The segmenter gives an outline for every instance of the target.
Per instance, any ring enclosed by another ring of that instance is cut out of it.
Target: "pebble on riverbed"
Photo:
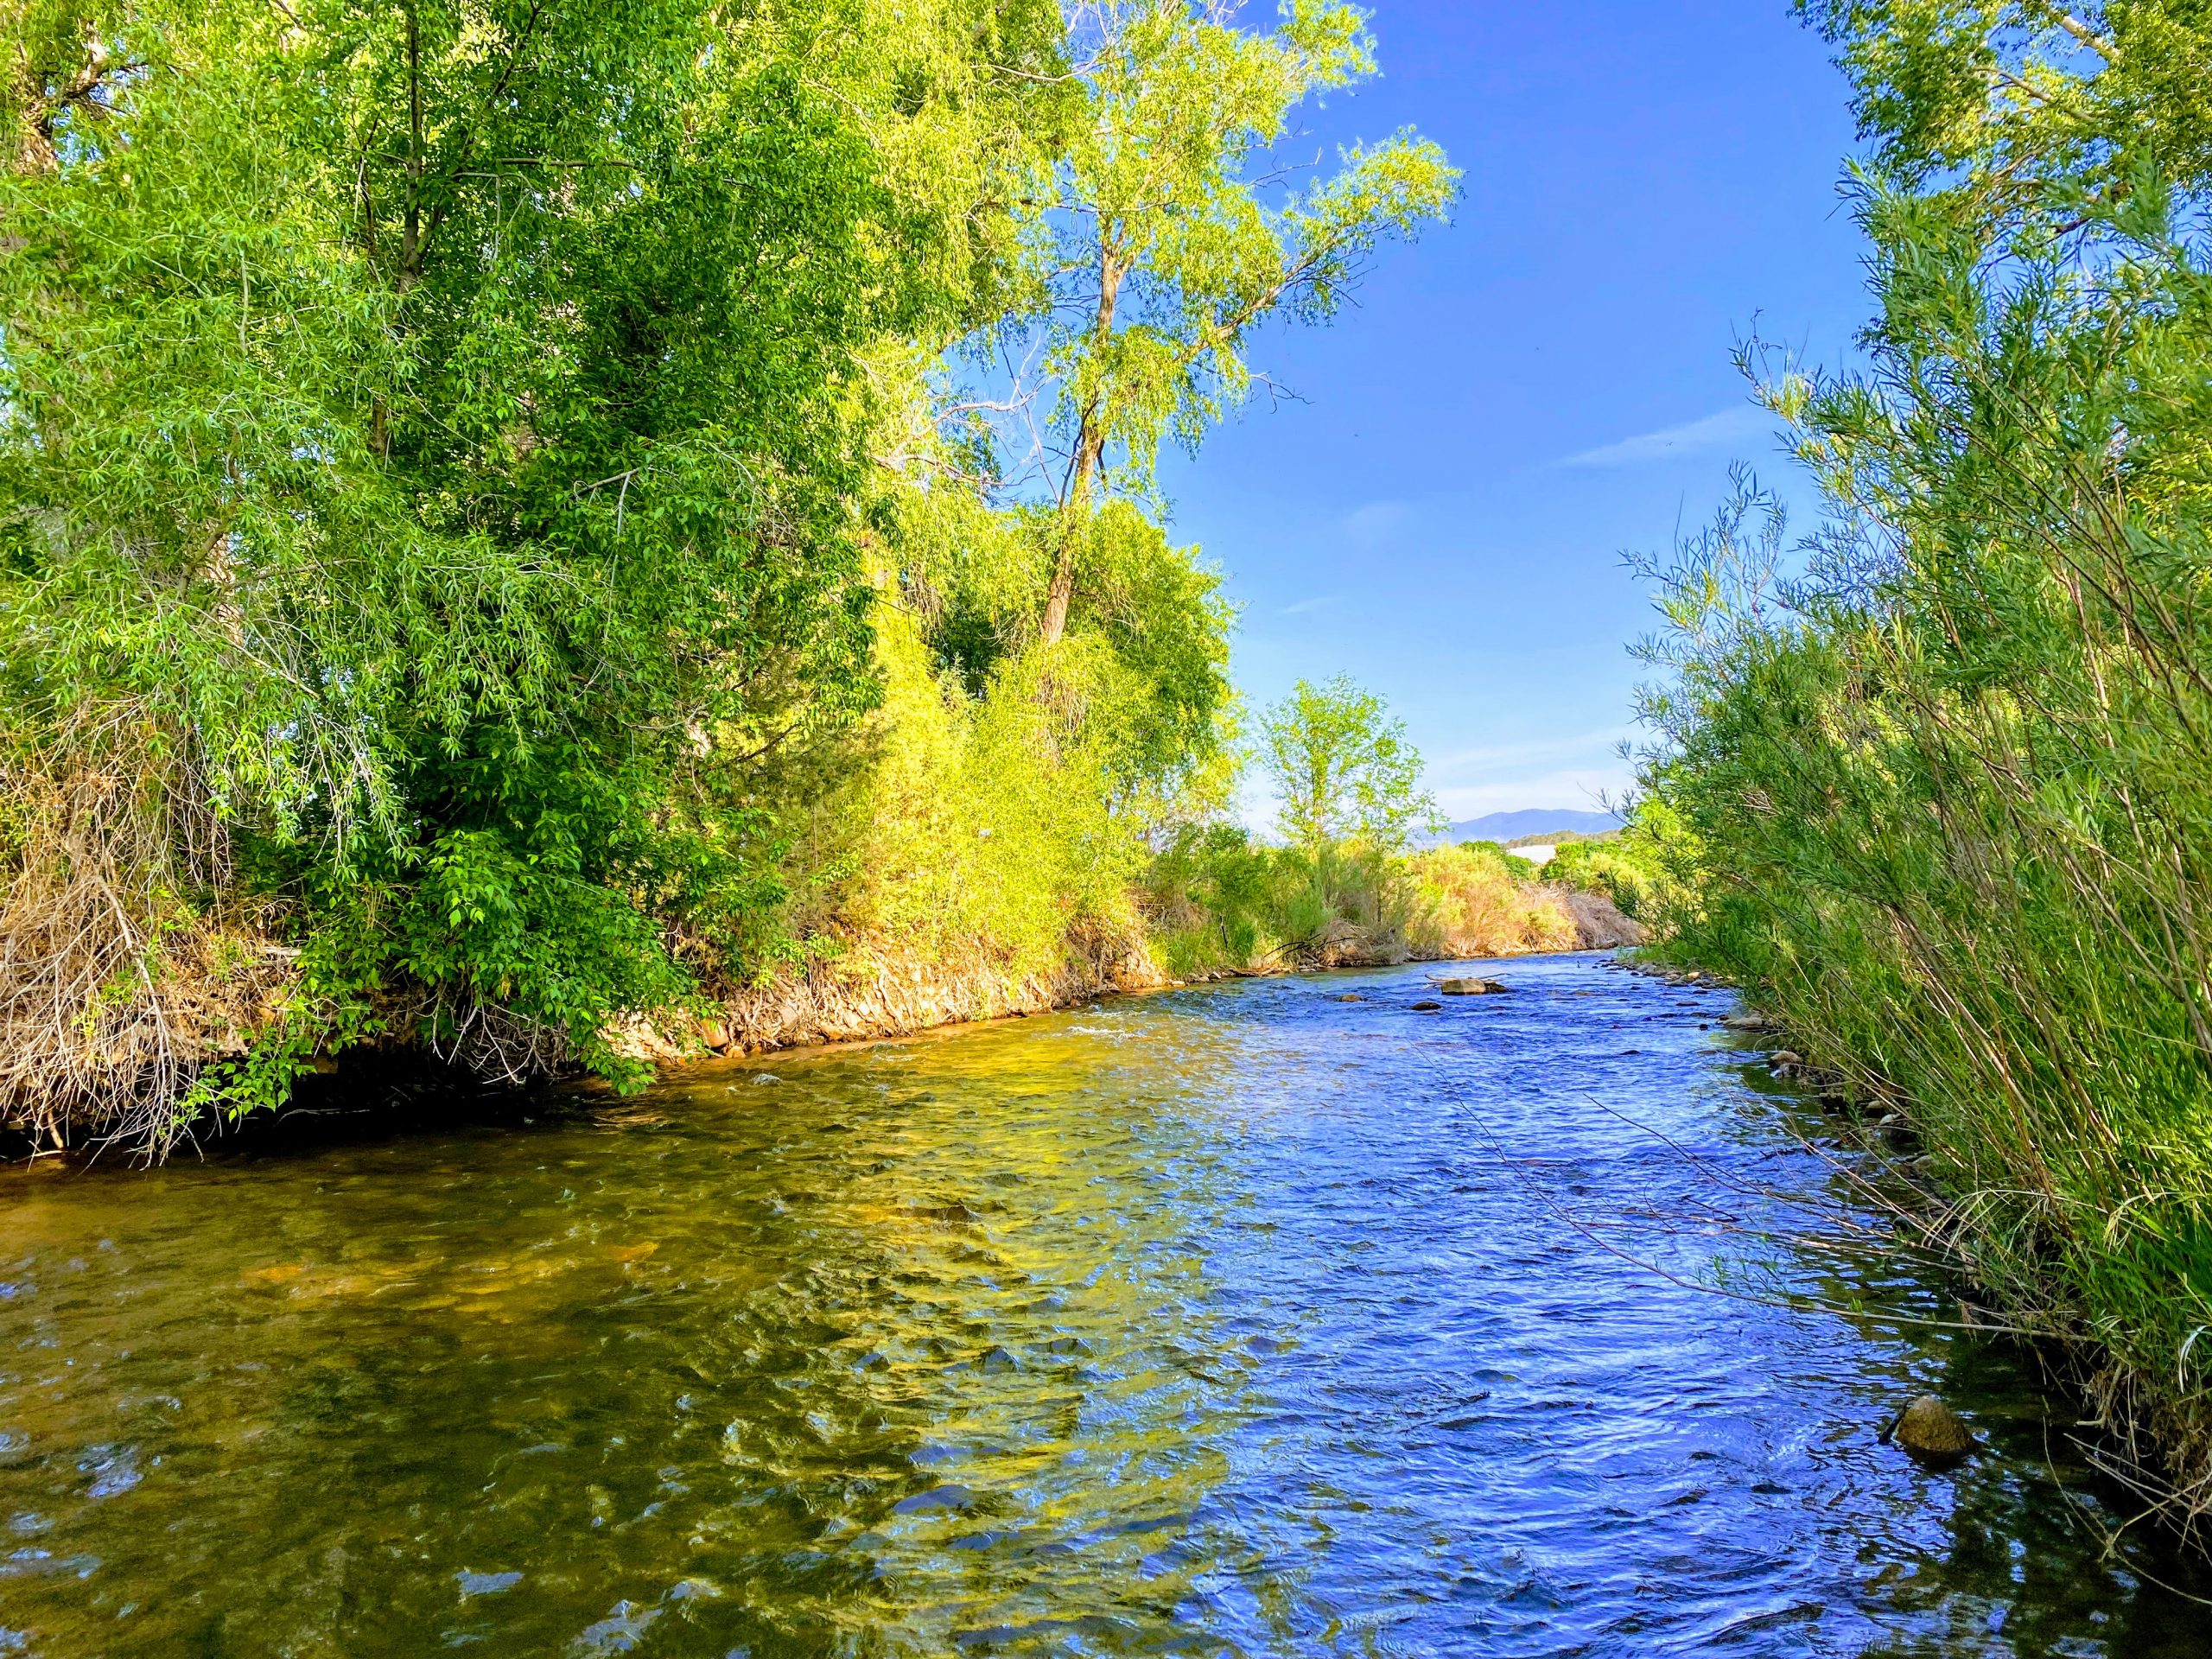
[[[1911,1400],[1880,1433],[1878,1439],[1893,1443],[1919,1463],[1932,1468],[1951,1468],[1981,1448],[1982,1443],[1955,1410],[1933,1395],[1924,1394]]]

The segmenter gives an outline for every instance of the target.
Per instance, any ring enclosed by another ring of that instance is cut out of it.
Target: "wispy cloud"
[[[1554,464],[1565,467],[1618,467],[1666,461],[1730,448],[1771,433],[1775,417],[1767,410],[1745,404],[1691,422],[1633,436],[1567,457]]]
[[[1335,607],[1343,602],[1343,595],[1332,594],[1308,598],[1281,607],[1274,613],[1281,618],[1307,614]]]
[[[1586,732],[1539,738],[1513,743],[1478,746],[1456,750],[1438,758],[1432,770],[1440,773],[1461,774],[1589,759],[1604,753],[1610,760],[1618,743],[1637,734],[1637,726],[1623,724],[1596,728]]]
[[[1411,508],[1407,503],[1395,500],[1379,500],[1363,505],[1344,516],[1340,522],[1341,531],[1357,550],[1363,551],[1375,551],[1412,518]]]

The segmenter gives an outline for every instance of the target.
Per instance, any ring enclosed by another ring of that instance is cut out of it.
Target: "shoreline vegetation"
[[[1138,896],[1141,918],[1130,933],[1095,938],[1046,971],[1018,976],[980,950],[968,961],[912,953],[864,939],[699,1014],[633,1020],[622,1037],[625,1052],[656,1064],[918,1033],[941,1027],[1052,1011],[1102,995],[1225,980],[1418,962],[1453,962],[1633,946],[1645,940],[1645,931],[1601,889],[1518,878],[1487,844],[1407,856],[1382,898],[1360,889],[1331,894],[1328,919],[1300,938],[1273,938],[1257,931],[1240,952],[1224,943],[1236,926],[1171,883],[1186,868],[1170,858]],[[1381,924],[1357,918],[1382,911]]]
[[[1488,848],[1409,850],[1440,819],[1402,729],[1374,696],[1337,679],[1250,711],[1231,692],[1220,573],[1167,536],[1155,464],[1166,441],[1192,448],[1253,385],[1245,340],[1264,323],[1325,324],[1376,258],[1446,213],[1459,175],[1409,130],[1286,175],[1273,160],[1301,104],[1374,73],[1374,44],[1357,8],[1299,3],[1262,25],[1182,4],[938,0],[910,16],[823,0],[754,16],[694,0],[382,10],[340,0],[273,10],[257,0],[39,0],[7,20],[0,224],[0,1122],[38,1148],[96,1145],[157,1160],[182,1140],[283,1107],[308,1079],[420,1064],[502,1087],[586,1072],[629,1090],[687,1052],[905,1030],[1070,1000],[1106,985],[1618,941],[1636,930],[1606,904]],[[1255,838],[1231,811],[1255,764],[1283,803],[1281,845]]]
[[[766,1005],[792,985],[824,1002],[868,960],[907,987],[901,1020],[1049,988],[1141,938],[1139,892],[1179,856],[1224,927],[1203,946],[1181,893],[1166,947],[1241,963],[1363,893],[1370,927],[1395,925],[1395,859],[1430,810],[1394,727],[1351,687],[1308,688],[1300,878],[1229,822],[1243,766],[1300,734],[1257,732],[1231,691],[1220,573],[1168,536],[1156,464],[1164,442],[1193,448],[1255,384],[1246,345],[1263,325],[1326,323],[1376,260],[1448,212],[1459,178],[1435,145],[1405,130],[1289,172],[1274,163],[1300,105],[1376,73],[1364,14],[1302,0],[1262,21],[1157,1],[943,0],[896,10],[818,0],[761,11],[690,0],[380,8],[348,0],[35,0],[0,20],[0,1116],[42,1144],[101,1142],[158,1158],[192,1125],[267,1112],[345,1056],[397,1049],[499,1083],[583,1071],[642,1087],[639,1028]]]
[[[1903,1226],[1943,1252],[2008,1328],[2041,1338],[2086,1386],[2107,1460],[2201,1547],[2212,1509],[2212,140],[2202,91],[2212,35],[2202,9],[2173,4],[1947,7],[1931,0],[1805,1],[1852,79],[1867,153],[1848,189],[1868,242],[1874,310],[1858,370],[1827,375],[1753,344],[1745,358],[1821,511],[1805,535],[1749,473],[1711,528],[1643,569],[1660,604],[1637,823],[1662,871],[1661,958],[1730,980],[1783,1032],[1809,1077],[1879,1123],[1930,1208]]]

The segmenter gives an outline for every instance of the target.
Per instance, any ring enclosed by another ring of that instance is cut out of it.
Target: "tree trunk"
[[[1047,646],[1057,643],[1065,633],[1073,590],[1077,550],[1088,525],[1095,479],[1103,458],[1106,417],[1103,388],[1095,382],[1082,411],[1068,486],[1060,511],[1055,569],[1040,629],[1040,637]],[[1112,255],[1110,243],[1101,243],[1100,285],[1093,329],[1092,351],[1100,359],[1110,340],[1119,286],[1127,270]]]
[[[1095,402],[1084,411],[1069,493],[1060,513],[1056,563],[1040,632],[1046,644],[1055,644],[1065,632],[1073,588],[1077,550],[1088,524],[1094,479],[1103,448],[1103,424]]]

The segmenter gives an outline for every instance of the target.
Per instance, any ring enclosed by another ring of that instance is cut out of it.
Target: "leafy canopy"
[[[1051,166],[1032,182],[1023,224],[1022,306],[995,343],[1033,358],[1049,390],[1041,427],[1024,429],[1027,462],[1041,468],[1058,515],[1050,524],[1051,572],[1040,632],[1049,643],[1065,631],[1097,493],[1147,495],[1162,440],[1171,435],[1191,447],[1253,384],[1243,351],[1250,329],[1279,312],[1311,323],[1331,318],[1382,239],[1413,235],[1451,205],[1459,177],[1436,146],[1407,131],[1345,152],[1334,169],[1300,185],[1277,153],[1298,105],[1374,73],[1373,42],[1358,7],[1316,0],[1285,0],[1276,28],[1262,33],[1239,27],[1235,5],[1179,0],[1099,0],[1073,9],[1069,51],[1078,65],[1084,102]],[[1026,416],[1033,410],[1019,388],[1012,402]]]
[[[1340,842],[1357,841],[1370,852],[1388,855],[1402,852],[1414,832],[1440,829],[1444,822],[1433,796],[1421,787],[1421,758],[1407,739],[1402,720],[1388,717],[1382,700],[1340,675],[1318,686],[1301,679],[1288,696],[1266,711],[1260,724],[1261,758],[1277,790],[1281,825],[1291,840],[1313,856]]]

